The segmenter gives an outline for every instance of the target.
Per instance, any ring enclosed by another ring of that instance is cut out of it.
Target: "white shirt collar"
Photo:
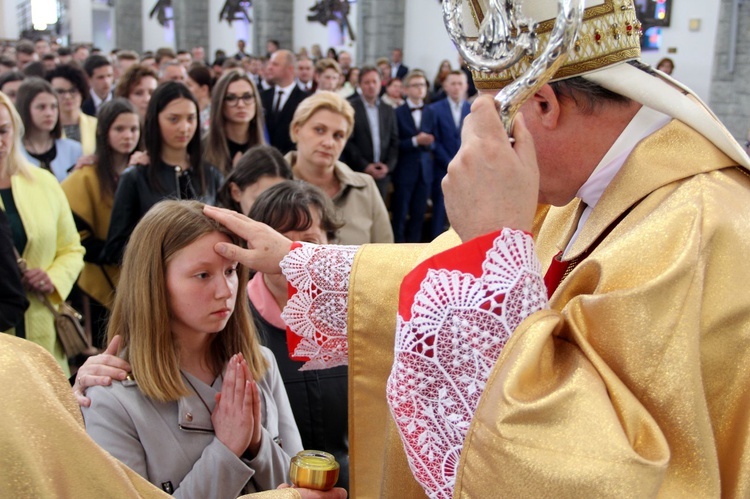
[[[111,99],[112,95],[111,91],[107,93],[105,99],[101,99],[94,91],[93,89],[94,88],[90,89],[90,94],[94,103],[96,111],[97,110],[98,111],[102,104],[109,101]]]
[[[565,254],[569,251],[605,190],[622,167],[633,150],[642,140],[659,130],[671,121],[671,117],[647,107],[642,106],[602,159],[589,177],[576,194],[586,205],[581,217],[576,231],[565,249]]]
[[[283,87],[281,87],[278,85],[275,86],[275,92],[278,94],[279,91],[283,91],[283,92],[285,96],[291,93],[291,92],[296,85],[296,81],[293,81],[290,85]]]
[[[406,101],[408,104],[410,109],[412,109],[425,106],[424,105],[424,101],[422,104],[417,104],[408,98],[407,97]]]

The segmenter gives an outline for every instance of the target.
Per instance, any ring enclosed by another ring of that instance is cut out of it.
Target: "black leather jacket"
[[[141,217],[155,204],[166,199],[194,199],[210,205],[216,204],[218,190],[223,182],[223,177],[219,170],[210,165],[203,165],[205,183],[202,194],[198,192],[199,182],[195,181],[190,170],[183,171],[180,167],[161,162],[157,165],[145,166],[131,166],[122,173],[119,180],[114,202],[107,238],[101,257],[103,263],[120,264],[128,239]],[[148,175],[149,169],[153,169],[161,189],[153,187]]]

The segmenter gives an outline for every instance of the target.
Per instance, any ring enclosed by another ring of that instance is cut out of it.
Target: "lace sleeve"
[[[489,375],[504,346],[516,327],[529,315],[547,307],[547,296],[532,238],[524,232],[506,229],[501,232],[477,239],[441,254],[423,263],[407,276],[402,286],[400,311],[397,324],[394,364],[387,385],[388,402],[400,433],[413,474],[431,498],[452,498],[460,454],[467,431]],[[473,269],[467,262],[474,260]]]
[[[347,321],[349,279],[357,246],[321,246],[305,243],[293,246],[292,251],[281,261],[281,269],[293,289],[293,293],[282,313],[282,318],[290,331],[300,338],[292,353],[294,357],[308,360],[300,370],[325,369],[348,364]]]

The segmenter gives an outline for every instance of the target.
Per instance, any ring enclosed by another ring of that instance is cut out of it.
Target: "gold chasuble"
[[[673,121],[638,145],[600,199],[565,260],[585,256],[561,283],[550,300],[550,309],[531,314],[514,332],[493,369],[469,429],[461,455],[454,496],[470,498],[503,497],[750,497],[750,295],[746,292],[750,277],[750,174],[701,135],[679,121]],[[349,315],[351,496],[357,498],[412,498],[426,495],[412,477],[385,400],[385,387],[393,356],[397,290],[405,274],[417,263],[460,242],[451,231],[428,246],[364,246],[356,256],[350,282]],[[534,238],[544,270],[556,253],[565,248],[575,227],[579,200],[565,207],[541,210]]]

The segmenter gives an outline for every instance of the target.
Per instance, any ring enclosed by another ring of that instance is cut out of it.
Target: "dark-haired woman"
[[[142,64],[134,64],[122,75],[115,89],[114,96],[128,99],[135,107],[143,124],[150,100],[157,86],[158,80],[158,76],[152,67]]]
[[[186,83],[198,102],[199,110],[199,119],[201,134],[202,138],[207,133],[210,125],[210,119],[211,99],[213,83],[213,78],[209,69],[202,63],[193,63],[188,72]]]
[[[11,102],[15,105],[16,98],[18,89],[22,83],[27,77],[22,72],[13,70],[5,73],[0,76],[0,90],[7,95]]]
[[[87,115],[81,111],[81,106],[84,96],[89,96],[89,88],[84,71],[77,66],[67,64],[58,66],[53,70],[47,73],[46,80],[50,82],[59,100],[59,106],[60,122],[63,129],[63,136],[81,143],[83,154],[88,155],[93,154],[96,148],[96,138],[97,118]]]
[[[221,77],[214,87],[212,96],[210,126],[206,139],[205,156],[206,161],[218,167],[225,175],[232,170],[233,166],[242,154],[253,146],[266,143],[264,121],[257,88],[251,79],[243,72],[236,70],[229,70]]]
[[[263,191],[276,184],[293,178],[291,167],[286,162],[280,152],[275,147],[266,145],[252,147],[240,158],[232,171],[227,177],[219,192],[218,199],[221,206],[243,214],[248,215],[253,204]]]
[[[185,84],[171,81],[158,86],[150,100],[143,130],[146,149],[150,162],[150,166],[134,165],[127,169],[121,176],[115,196],[111,222],[102,255],[103,261],[113,264],[119,263],[130,235],[141,217],[155,204],[164,199],[195,199],[211,205],[216,204],[217,192],[224,179],[218,170],[202,161],[200,136],[197,132],[198,124],[198,103]]]
[[[76,170],[61,184],[68,199],[81,239],[81,243],[86,249],[85,266],[78,280],[78,286],[90,299],[94,346],[103,348],[106,332],[105,324],[107,311],[111,306],[119,276],[119,268],[114,265],[105,265],[101,259],[101,253],[109,229],[115,193],[119,177],[128,165],[128,159],[138,145],[140,136],[140,121],[134,106],[124,98],[115,98],[100,108],[97,132],[96,163]]]
[[[288,302],[288,284],[284,275],[257,272],[248,285],[247,289],[255,323],[263,344],[272,351],[277,361],[295,419],[305,448],[322,450],[333,454],[341,467],[337,485],[348,489],[349,484],[348,425],[348,367],[342,366],[319,370],[301,370],[305,362],[290,359],[290,349],[287,342],[286,325],[280,314]],[[269,226],[294,241],[318,244],[328,244],[342,224],[336,215],[334,205],[323,191],[311,184],[298,180],[294,181],[283,181],[265,190],[257,199],[249,213],[250,217]]]
[[[75,165],[82,152],[81,144],[73,140],[62,138],[62,129],[59,118],[59,105],[57,96],[50,83],[40,78],[33,77],[24,81],[19,88],[16,99],[16,107],[21,117],[25,132],[23,138],[24,152],[27,158],[32,164],[51,171],[60,182],[66,178],[70,169]]]

